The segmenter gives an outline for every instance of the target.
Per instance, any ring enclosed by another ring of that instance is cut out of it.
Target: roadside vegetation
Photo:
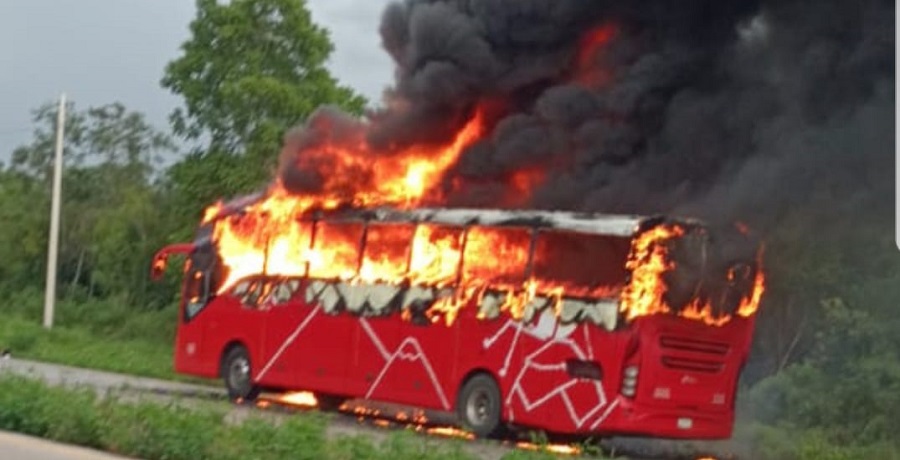
[[[147,279],[153,253],[166,244],[189,240],[204,207],[218,199],[258,190],[265,185],[277,160],[283,133],[325,103],[359,114],[367,102],[331,77],[324,66],[333,47],[325,31],[312,22],[302,2],[277,0],[219,2],[200,0],[188,43],[165,70],[161,84],[183,100],[184,108],[173,113],[171,127],[152,127],[140,113],[115,102],[95,107],[69,106],[65,154],[64,191],[56,318],[52,332],[41,328],[55,108],[51,102],[34,110],[34,138],[24,146],[0,146],[12,152],[10,162],[0,167],[0,350],[9,349],[14,356],[160,378],[179,378],[171,370],[180,271],[176,260],[160,284]],[[900,263],[894,243],[892,199],[842,200],[843,206],[815,212],[799,208],[780,219],[775,232],[765,235],[769,285],[759,314],[753,353],[745,371],[739,398],[739,425],[732,446],[756,459],[900,459],[900,313]],[[323,437],[324,419],[308,413],[277,428],[256,419],[237,426],[222,424],[222,408],[191,411],[152,404],[127,405],[113,400],[97,400],[90,392],[51,388],[32,382],[0,376],[0,427],[146,458],[283,458],[288,451],[292,458],[468,458],[457,450],[438,448],[401,435],[378,447],[362,437],[330,441]],[[864,187],[868,176],[862,173],[858,184],[827,184],[810,193],[827,202],[854,187]],[[270,21],[269,9],[279,11],[283,21]],[[271,47],[263,38],[274,37],[281,47]],[[509,458],[534,458],[518,451]]]
[[[64,299],[57,303],[56,326],[50,330],[44,329],[41,320],[43,294],[36,290],[27,290],[9,298],[11,306],[3,310],[0,325],[0,350],[8,350],[13,357],[165,379],[196,380],[175,374],[172,368],[172,359],[176,311],[171,307],[142,311],[108,300],[80,301]]]
[[[317,412],[299,413],[276,422],[259,416],[251,415],[238,422],[225,420],[230,407],[225,403],[196,402],[189,407],[175,403],[164,404],[156,402],[126,402],[112,394],[99,398],[93,390],[53,387],[22,377],[0,376],[0,430],[8,430],[149,460],[196,460],[293,459],[473,460],[477,458],[463,451],[461,441],[437,441],[405,432],[393,432],[382,442],[376,442],[366,435],[326,437],[327,416]],[[505,460],[536,460],[554,457],[542,452],[515,452],[504,457]]]

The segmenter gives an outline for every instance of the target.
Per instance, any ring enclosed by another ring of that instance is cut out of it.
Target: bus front
[[[620,301],[620,311],[628,324],[628,343],[617,381],[619,410],[612,414],[607,426],[616,432],[661,437],[695,439],[725,439],[732,435],[735,398],[740,374],[750,350],[757,308],[764,288],[764,278],[758,255],[758,247],[744,231],[718,231],[714,234],[702,226],[688,223],[657,222],[641,229],[634,238],[627,266],[631,277]]]

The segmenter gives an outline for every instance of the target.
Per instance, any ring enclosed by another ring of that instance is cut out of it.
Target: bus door
[[[186,260],[183,291],[181,302],[179,323],[176,336],[175,359],[175,369],[179,372],[215,376],[217,369],[213,369],[208,365],[209,361],[207,356],[210,352],[204,341],[205,320],[199,319],[206,310],[208,305],[214,297],[217,278],[215,253],[207,243],[195,247]]]
[[[194,348],[199,340],[193,331],[182,331],[185,327],[185,317],[186,299],[189,290],[194,291],[198,290],[197,282],[188,276],[192,271],[190,259],[186,258],[184,265],[184,277],[182,283],[182,295],[179,305],[179,317],[177,322],[175,354],[175,368],[179,371],[189,371],[196,368],[196,361],[197,357],[193,354],[187,354],[186,343],[195,342]],[[152,262],[150,276],[153,281],[160,281],[164,276],[171,256],[175,254],[188,255],[192,253],[195,246],[189,243],[166,246],[155,254]]]

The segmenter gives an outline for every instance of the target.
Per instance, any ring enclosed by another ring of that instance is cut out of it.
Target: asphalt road
[[[126,460],[126,458],[99,451],[52,442],[42,439],[9,432],[0,431],[0,459],[21,460]]]

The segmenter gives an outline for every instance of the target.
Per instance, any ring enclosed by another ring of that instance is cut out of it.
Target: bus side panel
[[[251,362],[256,363],[261,359],[259,343],[263,324],[261,315],[257,312],[243,309],[236,300],[225,296],[216,296],[193,318],[187,321],[182,311],[176,338],[175,351],[175,369],[180,373],[209,378],[219,378],[219,368],[226,346],[233,343],[240,343],[250,352]]]
[[[478,372],[485,372],[495,379],[499,387],[503,403],[502,418],[507,422],[518,421],[523,412],[513,409],[509,402],[518,396],[513,394],[514,383],[523,358],[521,343],[522,335],[519,322],[515,321],[504,315],[495,319],[486,320],[476,319],[476,308],[465,308],[460,313],[458,331],[458,356],[453,376],[447,386],[447,393],[454,395],[453,407],[456,407],[456,399],[467,378]]]
[[[390,382],[386,379],[389,366],[393,361],[400,342],[401,319],[398,313],[384,316],[366,317],[350,316],[356,324],[356,337],[350,359],[346,385],[347,395],[372,399],[388,400],[392,394]]]
[[[213,299],[203,312],[198,315],[199,322],[204,325],[204,339],[203,354],[204,370],[210,377],[218,377],[220,364],[227,347],[237,344],[245,347],[249,353],[254,380],[257,376],[263,357],[262,339],[265,323],[266,312],[242,306],[238,300],[229,296],[220,296]]]
[[[620,377],[625,360],[629,341],[630,333],[625,331],[612,332],[589,323],[582,323],[567,336],[564,354],[560,357],[565,365],[582,365],[586,363],[598,366],[599,376],[585,377],[573,369],[566,372],[567,377],[565,396],[567,404],[556,422],[559,432],[588,434],[597,430],[615,413],[619,403]]]
[[[257,373],[257,382],[264,387],[275,388],[291,388],[297,384],[298,370],[295,362],[298,348],[294,342],[298,339],[295,335],[312,313],[312,309],[300,302],[293,301],[273,306],[263,313],[265,317],[265,328],[263,336],[263,341],[260,345],[262,359],[258,360],[254,367]]]
[[[493,334],[488,337],[489,341],[496,341],[494,347],[500,346],[505,351],[502,364],[499,371],[505,382],[504,401],[507,412],[507,421],[522,426],[534,426],[555,431],[560,409],[564,410],[560,396],[566,379],[559,372],[565,373],[565,368],[560,368],[558,364],[562,359],[553,337],[557,328],[557,320],[552,312],[545,310],[526,322],[505,319],[505,324]],[[510,341],[508,346],[501,344],[506,335]]]
[[[618,376],[627,337],[624,333],[611,333],[590,324],[559,324],[553,312],[546,310],[527,323],[504,319],[489,321],[479,321],[466,327],[473,335],[460,339],[463,356],[460,361],[471,366],[476,363],[491,371],[498,379],[504,402],[504,419],[517,425],[539,427],[553,432],[566,433],[585,432],[600,424],[614,409]],[[569,361],[592,364],[600,369],[600,378],[571,375],[567,365]]]
[[[295,368],[297,381],[296,387],[308,389],[336,395],[344,395],[348,392],[347,377],[349,363],[352,358],[358,324],[358,318],[349,313],[327,312],[319,305],[304,307],[309,310],[312,317],[293,343],[294,352],[292,356],[291,367]]]
[[[447,392],[449,382],[453,377],[458,355],[457,333],[460,327],[460,322],[456,321],[448,327],[441,320],[433,324],[421,322],[403,321],[397,318],[400,323],[401,339],[396,357],[385,376],[390,391],[385,393],[392,401],[419,406],[425,408],[452,411],[456,395]]]

